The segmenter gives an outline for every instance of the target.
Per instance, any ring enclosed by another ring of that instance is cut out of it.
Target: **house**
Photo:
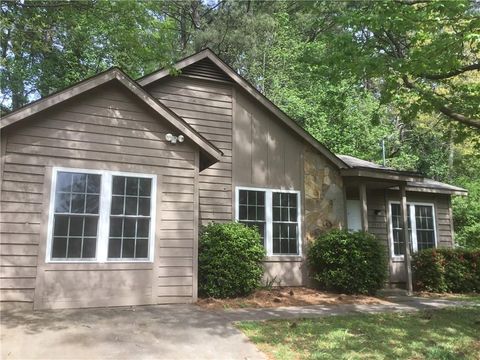
[[[347,156],[335,155],[312,137],[209,50],[205,50],[176,63],[181,75],[171,76],[168,70],[161,70],[134,81],[116,67],[8,114],[1,121],[1,307],[37,309],[194,302],[197,297],[197,248],[199,227],[210,222],[237,221],[259,227],[268,256],[265,262],[265,278],[280,281],[282,285],[303,285],[306,281],[305,246],[322,231],[337,227],[369,231],[383,241],[390,256],[390,284],[404,283],[402,220],[402,199],[408,209],[413,250],[436,246],[454,246],[450,196],[466,194],[464,189],[426,179],[415,173],[401,172]]]

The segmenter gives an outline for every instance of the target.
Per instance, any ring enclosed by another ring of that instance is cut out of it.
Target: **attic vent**
[[[188,66],[181,70],[181,74],[183,75],[199,77],[207,79],[227,81],[231,83],[231,79],[219,68],[209,59],[203,59],[199,61],[189,66]]]

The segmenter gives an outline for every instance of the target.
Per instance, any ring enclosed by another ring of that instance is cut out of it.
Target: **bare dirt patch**
[[[247,297],[243,297],[227,299],[203,298],[198,300],[197,304],[203,308],[210,309],[241,308],[265,308],[291,306],[322,305],[353,304],[391,304],[390,302],[375,297],[363,295],[348,295],[321,291],[304,287],[281,287],[268,290],[259,290]]]

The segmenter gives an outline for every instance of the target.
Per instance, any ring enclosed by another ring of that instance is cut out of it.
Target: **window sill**
[[[153,270],[154,266],[153,262],[106,262],[102,263],[96,262],[70,262],[53,261],[45,263],[45,267],[47,267],[51,270],[79,270],[77,269],[86,270],[149,270]]]
[[[301,262],[303,261],[303,257],[299,255],[272,255],[270,256],[266,256],[264,262]]]

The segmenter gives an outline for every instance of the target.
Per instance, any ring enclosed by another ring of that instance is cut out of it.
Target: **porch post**
[[[404,261],[406,277],[406,282],[407,294],[411,295],[413,291],[412,273],[411,264],[410,249],[408,229],[408,215],[407,206],[406,187],[406,183],[400,184],[401,204],[401,209],[402,223],[404,242],[405,246],[404,255]]]
[[[361,214],[362,230],[366,232],[368,232],[368,222],[367,201],[366,184],[362,182],[359,186],[360,199],[361,207]]]

